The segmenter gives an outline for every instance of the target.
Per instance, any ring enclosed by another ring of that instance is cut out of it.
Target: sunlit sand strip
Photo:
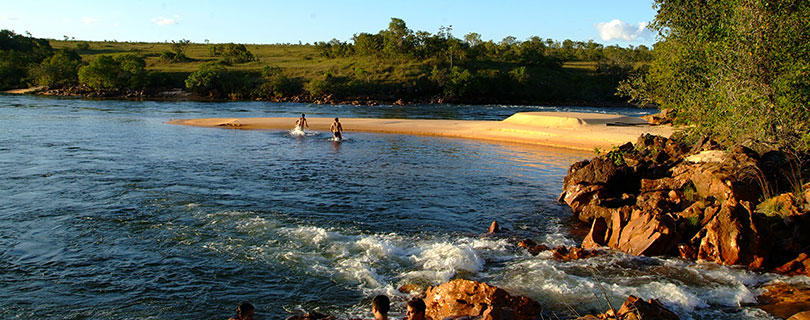
[[[635,142],[641,134],[648,133],[669,137],[674,130],[669,126],[650,126],[643,119],[619,115],[561,112],[521,112],[501,121],[445,120],[382,119],[362,118],[340,118],[345,131],[452,137],[495,141],[516,142],[591,151],[595,148],[606,149],[629,142]],[[295,118],[202,118],[200,119],[178,119],[169,121],[170,124],[206,127],[215,127],[257,130],[281,130],[292,129]],[[333,118],[307,118],[310,130],[328,131]]]

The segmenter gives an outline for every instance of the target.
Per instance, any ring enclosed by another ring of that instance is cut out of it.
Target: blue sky
[[[152,1],[110,1],[90,0],[78,1],[0,0],[0,28],[13,30],[21,35],[28,31],[35,37],[61,39],[66,36],[81,40],[99,41],[104,40],[156,42],[185,39],[198,43],[208,40],[212,43],[254,43],[258,44],[327,41],[334,38],[343,41],[349,41],[354,33],[375,33],[387,27],[391,17],[402,18],[412,30],[436,33],[441,26],[452,26],[452,34],[459,38],[471,32],[478,32],[484,40],[499,41],[508,36],[523,40],[533,36],[561,41],[567,39],[578,41],[592,40],[607,45],[617,44],[623,46],[652,45],[655,41],[653,34],[642,28],[656,16],[650,0],[598,0],[528,1],[506,0],[493,1],[391,0],[306,1],[208,1],[204,0]]]

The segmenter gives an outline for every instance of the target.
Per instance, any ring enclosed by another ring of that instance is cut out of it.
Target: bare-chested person
[[[330,130],[333,134],[335,140],[341,140],[343,131],[342,124],[340,123],[338,118],[336,117],[334,120],[333,124],[331,125]]]
[[[299,130],[303,131],[304,127],[308,128],[308,124],[304,114],[302,114],[300,118],[296,120],[295,125],[295,130]]]

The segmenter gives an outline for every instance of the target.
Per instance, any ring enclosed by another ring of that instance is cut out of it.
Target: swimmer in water
[[[295,125],[295,129],[293,130],[299,130],[303,131],[304,127],[306,126],[308,129],[308,124],[304,114],[302,114],[300,118],[296,120]]]
[[[340,123],[338,118],[336,117],[334,120],[333,124],[331,125],[330,130],[333,134],[334,138],[334,140],[342,140],[342,136],[343,130],[341,123]]]

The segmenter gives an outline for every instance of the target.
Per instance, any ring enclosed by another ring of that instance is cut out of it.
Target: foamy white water
[[[231,225],[247,235],[257,235],[263,238],[252,249],[242,250],[240,239],[221,239],[222,242],[205,244],[212,250],[236,255],[259,254],[256,258],[269,264],[280,263],[311,276],[327,276],[340,285],[360,292],[365,296],[387,294],[398,304],[403,304],[411,295],[396,291],[403,284],[414,284],[424,287],[440,284],[457,277],[482,281],[501,287],[514,294],[525,295],[537,300],[547,309],[562,317],[569,317],[569,308],[582,314],[601,312],[608,309],[604,295],[617,308],[629,294],[648,299],[655,298],[685,319],[705,319],[724,309],[740,309],[733,317],[741,319],[762,319],[771,317],[755,308],[744,307],[755,303],[759,285],[787,278],[771,274],[761,274],[741,269],[711,264],[694,263],[672,258],[637,257],[615,252],[577,261],[562,261],[554,259],[548,251],[534,257],[514,245],[513,240],[488,236],[458,235],[439,236],[435,235],[364,234],[353,231],[301,225],[293,226],[244,214],[222,213],[205,216],[206,225],[227,228]],[[366,311],[362,302],[340,311],[344,316],[362,316]],[[571,240],[560,233],[546,235],[552,244],[570,244]],[[799,278],[791,278],[793,282],[803,283]]]

